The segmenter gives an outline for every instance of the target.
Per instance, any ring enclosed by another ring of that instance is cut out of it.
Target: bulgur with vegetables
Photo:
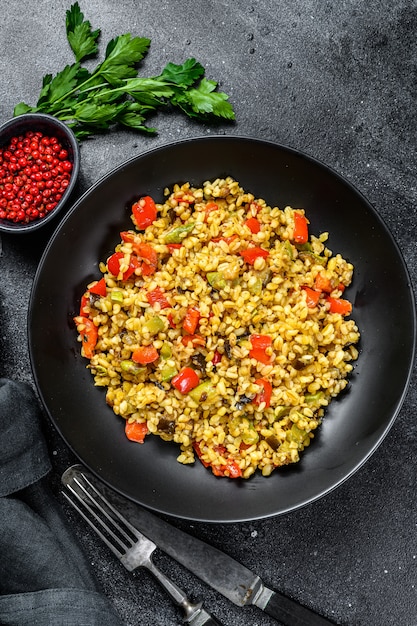
[[[179,445],[179,463],[192,464],[197,458],[217,476],[248,478],[258,470],[267,477],[275,468],[299,461],[301,452],[309,445],[330,401],[345,388],[358,353],[359,329],[351,317],[352,304],[343,296],[353,277],[353,265],[327,247],[328,234],[311,235],[307,216],[303,208],[273,207],[243,189],[235,179],[228,177],[204,182],[200,188],[184,182],[165,190],[165,200],[158,205],[149,195],[138,199],[132,206],[132,229],[122,232],[114,253],[99,266],[103,276],[90,284],[82,297],[80,313],[74,318],[81,343],[81,354],[88,359],[95,384],[106,388],[106,401],[125,422],[126,437],[142,444],[151,433]]]

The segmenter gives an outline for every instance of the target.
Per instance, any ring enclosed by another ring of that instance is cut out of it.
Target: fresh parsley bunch
[[[103,61],[90,72],[80,64],[86,59],[97,56],[100,30],[93,30],[89,21],[85,19],[76,1],[66,13],[66,33],[69,44],[75,56],[75,63],[68,65],[53,77],[50,73],[44,77],[37,105],[32,107],[22,102],[15,107],[13,116],[33,112],[48,113],[66,122],[80,140],[107,129],[118,123],[145,133],[153,133],[157,130],[146,125],[146,118],[159,108],[177,107],[190,117],[202,120],[212,118],[235,119],[235,114],[226,94],[217,90],[217,82],[206,79],[204,67],[193,58],[189,58],[181,66],[169,62],[158,77],[143,78],[137,76],[137,65],[147,53],[151,42],[148,38],[132,37],[130,33],[118,36],[108,43]]]

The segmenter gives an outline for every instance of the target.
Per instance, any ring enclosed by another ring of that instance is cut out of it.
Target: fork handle
[[[171,579],[166,576],[156,567],[151,559],[142,565],[149,570],[169,595],[174,602],[183,609],[184,613],[183,621],[191,626],[222,626],[219,622],[214,619],[206,610],[202,608],[202,602],[196,603],[192,603],[185,594]]]
[[[203,609],[201,609],[201,612],[189,621],[186,623],[192,626],[221,626],[223,625],[219,622],[212,616]]]

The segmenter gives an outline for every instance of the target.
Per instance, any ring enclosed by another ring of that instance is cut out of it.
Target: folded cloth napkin
[[[107,599],[101,592],[88,562],[49,487],[47,475],[51,468],[48,452],[41,428],[41,412],[31,386],[2,378],[0,384],[0,624],[18,626],[121,626],[123,622]]]

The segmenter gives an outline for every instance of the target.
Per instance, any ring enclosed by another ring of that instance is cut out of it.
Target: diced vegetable
[[[272,386],[270,382],[263,378],[258,379],[254,383],[262,387],[262,390],[255,396],[254,403],[258,405],[265,403],[265,408],[269,408],[272,395]]]
[[[216,387],[210,380],[199,384],[199,385],[190,391],[188,395],[196,402],[199,403],[206,402],[211,403],[216,402],[219,397]]]
[[[260,247],[253,246],[239,252],[247,264],[253,265],[258,258],[267,258],[269,255],[269,251]]]
[[[248,291],[253,295],[259,295],[262,293],[263,285],[262,279],[258,276],[254,281],[249,284],[248,285]]]
[[[131,360],[124,360],[120,362],[120,364],[121,370],[126,373],[132,375],[137,375],[145,371],[146,368],[142,367],[136,363]]]
[[[172,380],[171,382],[174,387],[183,394],[186,394],[196,387],[199,383],[200,379],[196,371],[189,367],[184,367]]]
[[[238,235],[236,234],[229,236],[221,236],[213,238],[210,240],[214,243],[217,243],[221,241],[223,241],[229,245],[238,238]]]
[[[163,319],[161,317],[157,316],[153,316],[153,317],[146,321],[144,325],[144,327],[151,335],[155,335],[164,330],[165,328],[165,323]]]
[[[221,362],[222,357],[221,353],[217,350],[215,350],[214,355],[212,361],[213,365],[216,365]]]
[[[294,252],[292,244],[287,240],[285,240],[283,244],[283,248],[290,258],[292,261],[294,258]]]
[[[89,317],[90,299],[90,292],[88,291],[82,295],[80,303],[80,309],[79,316],[85,317]]]
[[[326,276],[321,272],[315,277],[314,287],[316,290],[329,293],[333,290],[333,286],[329,278]]]
[[[147,364],[151,363],[155,361],[159,358],[159,354],[157,350],[154,346],[142,346],[135,350],[132,355],[132,360],[138,363],[143,364]]]
[[[272,345],[272,339],[269,335],[252,334],[250,337],[251,348],[249,352],[249,356],[264,364],[270,364],[272,361],[272,355],[268,353]]]
[[[157,287],[153,290],[147,292],[146,297],[150,305],[155,308],[155,305],[158,304],[160,310],[171,307],[171,305],[167,299],[164,293],[160,287]]]
[[[183,345],[193,344],[194,346],[201,345],[199,346],[204,346],[206,342],[205,338],[201,335],[197,334],[192,334],[194,335],[184,335],[181,340]]]
[[[157,216],[157,211],[155,203],[153,199],[149,196],[145,196],[141,198],[140,197],[139,201],[133,204],[132,209],[134,220],[138,229],[141,230],[145,230],[149,226],[156,220]]]
[[[348,300],[340,298],[336,298],[328,297],[326,299],[329,304],[329,313],[338,313],[345,316],[350,314],[352,310],[352,304]]]
[[[241,436],[242,438],[242,442],[248,447],[255,444],[259,441],[259,435],[254,426],[253,422],[247,420],[247,429],[246,427]]]
[[[148,432],[148,428],[146,423],[134,422],[126,422],[125,427],[125,433],[128,439],[135,442],[140,443],[144,443],[145,437]]]
[[[267,437],[266,438],[265,440],[271,448],[275,451],[280,447],[280,442],[276,436],[277,435],[271,435]]]
[[[181,225],[174,228],[166,234],[164,240],[166,244],[180,243],[186,236],[192,232],[195,226],[195,223],[190,223],[188,224]]]
[[[303,286],[302,288],[306,295],[306,300],[307,306],[308,308],[312,308],[316,307],[319,301],[321,294],[321,292],[306,286]]]
[[[249,217],[244,223],[244,225],[248,227],[253,234],[256,234],[260,232],[261,226],[259,220],[254,217]]]
[[[298,443],[302,443],[306,436],[306,432],[305,431],[300,429],[296,424],[293,424],[289,433],[287,433],[287,439],[290,441],[294,441]]]
[[[308,404],[314,403],[320,400],[323,396],[323,392],[319,391],[314,394],[309,394],[305,395],[305,402],[310,403]]]
[[[171,346],[167,343],[164,343],[161,348],[159,352],[161,358],[166,360],[172,357],[172,350]]]
[[[214,202],[208,202],[205,207],[205,214],[204,221],[206,222],[208,217],[210,214],[210,213],[219,209],[218,204]]]
[[[243,476],[242,471],[240,467],[236,461],[232,459],[228,459],[225,465],[219,466],[212,465],[212,471],[215,476],[222,477],[227,476],[230,478],[239,478]]]
[[[168,243],[167,246],[170,252],[172,253],[174,250],[179,249],[183,246],[182,245],[181,243]]]
[[[199,310],[195,307],[189,307],[186,312],[182,327],[184,331],[190,334],[194,334],[196,330],[199,323],[200,318],[200,314]]]
[[[209,283],[213,288],[213,289],[220,290],[225,288],[227,284],[227,282],[224,276],[223,272],[219,272],[215,271],[217,272],[208,272],[206,275],[207,279]]]
[[[161,369],[160,374],[162,383],[163,382],[167,382],[171,380],[178,373],[177,369],[173,366],[166,365]]]
[[[222,477],[227,476],[231,478],[237,478],[242,477],[242,471],[236,461],[232,459],[227,459],[226,464],[221,466],[211,464],[202,459],[202,454],[200,446],[198,442],[194,441],[192,445],[199,459],[204,467],[211,467],[212,472],[215,476]],[[226,449],[224,446],[217,446],[217,450],[221,455],[225,455]]]
[[[116,252],[108,258],[107,265],[108,271],[112,274],[117,277],[119,275],[121,263],[125,256],[123,252],[119,251],[120,252]],[[132,254],[129,260],[129,265],[127,269],[122,276],[123,280],[127,280],[140,266],[139,260],[136,256]]]
[[[296,243],[301,244],[308,242],[308,224],[307,219],[304,214],[296,210],[293,215],[294,215],[294,227],[292,240]]]
[[[87,317],[81,316],[76,316],[74,319],[77,329],[82,341],[82,348],[83,354],[86,358],[91,359],[94,353],[94,349],[96,345],[98,337],[98,330],[93,321]]]
[[[107,293],[107,289],[106,284],[104,277],[98,281],[94,285],[89,288],[90,293],[105,297]]]
[[[149,244],[145,242],[141,242],[133,244],[133,250],[142,261],[141,270],[141,274],[145,276],[152,275],[156,271],[158,263],[158,259],[157,254],[154,248]]]
[[[110,297],[111,301],[115,303],[123,303],[123,292],[122,292],[118,290],[113,290],[112,292],[111,290]]]

